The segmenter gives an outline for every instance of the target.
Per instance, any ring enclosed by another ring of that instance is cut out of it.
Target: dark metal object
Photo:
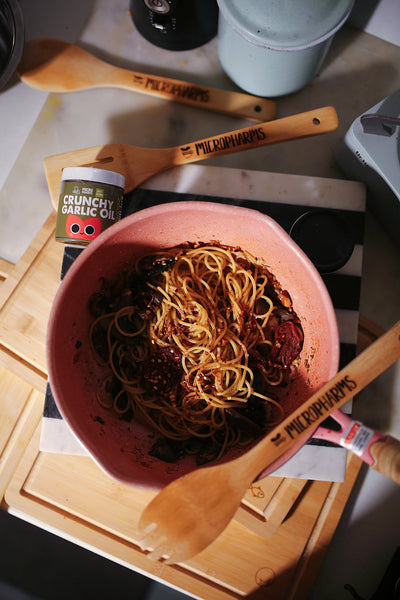
[[[6,85],[15,72],[22,55],[24,43],[24,27],[22,11],[17,0],[0,0],[0,90]]]
[[[360,120],[361,124],[365,133],[384,136],[388,136],[389,137],[393,135],[397,127],[400,126],[400,118],[388,116],[377,114],[366,114],[362,116],[361,115]]]
[[[377,589],[370,600],[400,600],[400,546],[396,551],[388,566],[388,567]],[[367,600],[360,596],[352,585],[348,584],[345,584],[344,588],[349,592],[354,600]]]
[[[216,0],[131,0],[130,7],[132,19],[136,27],[143,37],[155,45],[170,50],[185,50],[194,48],[204,44],[214,37],[217,33],[218,13],[218,6]]]

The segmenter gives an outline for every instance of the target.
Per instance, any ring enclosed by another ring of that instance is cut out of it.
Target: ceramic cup
[[[334,35],[342,26],[350,14],[354,0],[277,0],[262,2],[258,0],[218,0],[219,10],[218,41],[218,54],[223,69],[233,82],[245,91],[259,96],[274,97],[289,94],[299,90],[309,83],[319,72]]]

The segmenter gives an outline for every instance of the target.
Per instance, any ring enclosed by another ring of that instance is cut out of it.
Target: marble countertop
[[[15,262],[33,237],[52,208],[47,192],[42,163],[44,156],[77,148],[117,141],[141,146],[158,147],[176,145],[248,125],[246,121],[219,115],[125,91],[109,89],[88,91],[65,95],[51,95],[28,88],[15,77],[0,95],[0,257]],[[277,99],[277,117],[285,116],[326,105],[335,105],[341,122],[336,132],[321,137],[261,148],[208,160],[206,164],[219,166],[340,179],[346,178],[334,159],[334,151],[355,118],[400,87],[400,47],[347,25],[336,35],[319,76],[303,90],[290,96]],[[26,38],[53,37],[78,42],[110,62],[139,71],[163,75],[232,90],[237,89],[224,74],[218,61],[216,39],[195,50],[183,52],[169,52],[153,46],[137,34],[130,18],[128,0],[75,0],[65,3],[60,0],[43,0],[39,3],[20,0],[26,24]],[[399,543],[400,525],[398,514],[400,491],[396,485],[371,469],[363,467],[311,593],[310,600],[348,600],[350,596],[343,586],[350,582],[365,599],[371,597]],[[361,313],[386,330],[400,317],[400,249],[368,210],[366,222],[361,300]],[[368,425],[400,437],[400,367],[398,363],[370,385],[356,404],[354,414]],[[31,197],[24,189],[24,177],[36,185]],[[73,127],[65,127],[73,118]]]

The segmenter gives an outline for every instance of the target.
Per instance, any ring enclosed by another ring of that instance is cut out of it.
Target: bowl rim
[[[61,415],[83,447],[103,470],[115,479],[125,484],[138,486],[148,489],[161,489],[142,484],[123,476],[110,464],[105,464],[97,454],[92,441],[86,438],[79,427],[77,432],[76,419],[71,419],[69,413],[62,400],[60,402],[54,389],[61,385],[60,374],[55,372],[53,368],[54,362],[51,355],[51,341],[56,322],[55,316],[60,313],[60,306],[63,300],[63,293],[73,280],[83,264],[108,240],[112,240],[120,231],[139,224],[155,215],[181,213],[188,210],[200,213],[206,211],[216,214],[228,214],[243,219],[247,215],[262,221],[282,240],[299,259],[307,271],[313,283],[318,289],[322,299],[326,316],[326,324],[329,329],[330,337],[332,344],[329,349],[329,369],[328,378],[332,377],[337,371],[339,365],[340,351],[340,343],[336,316],[331,297],[319,272],[304,252],[281,226],[271,217],[255,209],[207,201],[175,201],[142,209],[122,219],[104,231],[80,253],[69,268],[59,286],[51,308],[46,335],[46,358],[49,382],[56,405]],[[136,241],[132,236],[132,246]],[[52,381],[56,383],[53,390]]]

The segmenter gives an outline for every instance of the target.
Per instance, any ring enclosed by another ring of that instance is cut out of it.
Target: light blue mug
[[[292,93],[302,88],[316,76],[320,69],[335,33],[342,27],[349,15],[355,0],[218,0],[219,9],[218,46],[219,59],[224,70],[231,80],[245,91],[259,96],[274,97]]]

